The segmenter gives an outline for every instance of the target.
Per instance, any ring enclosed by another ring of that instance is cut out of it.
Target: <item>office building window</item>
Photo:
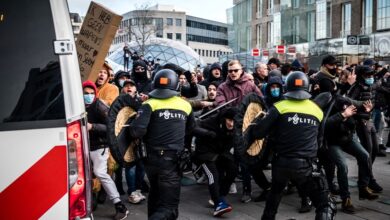
[[[261,48],[262,38],[261,39],[262,34],[261,29],[261,25],[259,24],[257,25],[256,26],[256,44],[258,48]]]
[[[380,30],[385,29],[389,29],[390,27],[390,1],[388,0],[378,0],[377,3],[377,29]]]
[[[176,40],[181,40],[182,38],[182,37],[181,33],[176,33]]]
[[[167,33],[167,38],[169,39],[173,39],[173,34],[171,33]]]
[[[308,42],[312,42],[315,41],[315,13],[313,12],[309,12],[307,15],[307,40]]]
[[[268,31],[267,36],[268,34],[267,39],[267,41],[269,45],[266,46],[269,47],[273,46],[273,22],[268,22],[267,25]]]
[[[262,12],[263,7],[262,3],[263,5],[263,0],[257,0],[257,18],[261,18],[262,16]]]
[[[325,0],[319,0],[321,1],[317,1],[316,8],[316,39],[321,39],[328,38],[330,35],[330,7],[327,7],[327,1]]]
[[[373,0],[364,0],[363,5],[363,9],[362,24],[362,33],[364,34],[368,34],[372,33],[373,17]]]
[[[293,19],[293,43],[298,43],[300,42],[299,38],[300,32],[299,34],[300,30],[300,29],[299,25],[300,27],[299,18],[300,20],[299,16],[294,16]]]
[[[343,35],[341,36],[346,36],[351,34],[351,3],[345,3],[347,4],[343,4],[342,19],[342,31]]]
[[[301,0],[292,0],[292,4],[293,8],[299,8],[299,1]]]
[[[248,0],[246,4],[247,9],[246,13],[246,17],[247,17],[246,21],[249,22],[252,20],[252,0]]]
[[[176,19],[176,26],[182,26],[182,19]]]
[[[173,18],[167,18],[167,24],[168,26],[172,26],[173,24]]]
[[[281,42],[281,13],[274,13],[273,30],[273,35],[274,41],[276,44],[280,44]]]
[[[309,5],[314,3],[316,1],[314,0],[307,0],[307,4]]]

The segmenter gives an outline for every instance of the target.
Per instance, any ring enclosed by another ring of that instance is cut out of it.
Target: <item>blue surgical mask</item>
[[[367,79],[366,77],[365,82],[367,85],[371,85],[374,84],[374,78],[372,77],[368,78]]]
[[[282,81],[285,82],[286,82],[287,76],[282,75]]]
[[[84,94],[84,100],[85,104],[89,104],[88,105],[93,103],[95,96],[94,94]]]
[[[280,93],[280,88],[271,88],[271,91],[270,89],[272,97],[279,97]]]
[[[118,81],[120,87],[123,87],[124,85],[125,80],[121,79]]]

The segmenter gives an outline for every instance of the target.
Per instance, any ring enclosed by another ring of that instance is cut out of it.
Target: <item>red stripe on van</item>
[[[37,219],[47,212],[54,204],[66,194],[67,190],[67,165],[66,146],[55,146],[36,163],[4,190],[0,195],[0,206],[2,210],[0,213],[0,219]],[[4,169],[12,169],[12,164],[9,164],[9,167],[4,167]],[[13,155],[17,157],[19,155]]]

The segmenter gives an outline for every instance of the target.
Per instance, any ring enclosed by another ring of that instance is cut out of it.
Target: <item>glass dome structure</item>
[[[157,38],[152,38],[145,43],[145,51],[144,56],[145,60],[156,60],[158,57],[160,60],[160,64],[163,65],[167,63],[173,63],[187,70],[191,71],[199,65],[204,66],[204,62],[200,56],[191,48],[178,41],[171,40],[167,39]],[[119,44],[112,48],[114,52],[109,55],[107,60],[111,65],[115,72],[119,70],[123,70],[124,59],[123,58],[123,44]],[[126,43],[128,46],[131,52],[137,51],[138,55],[140,55],[140,48],[138,44],[134,41]],[[132,65],[132,61],[130,58],[129,65],[130,70]]]

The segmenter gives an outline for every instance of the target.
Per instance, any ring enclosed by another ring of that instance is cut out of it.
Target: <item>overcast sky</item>
[[[226,9],[227,9],[233,6],[233,0],[93,0],[96,2],[101,4],[110,9],[118,14],[122,14],[135,9],[136,7],[141,5],[147,3],[151,6],[157,4],[173,5],[179,9],[184,10],[189,15],[226,23]],[[86,12],[91,1],[89,0],[68,0],[69,7],[71,12],[75,12],[80,14],[81,16],[85,16]]]

